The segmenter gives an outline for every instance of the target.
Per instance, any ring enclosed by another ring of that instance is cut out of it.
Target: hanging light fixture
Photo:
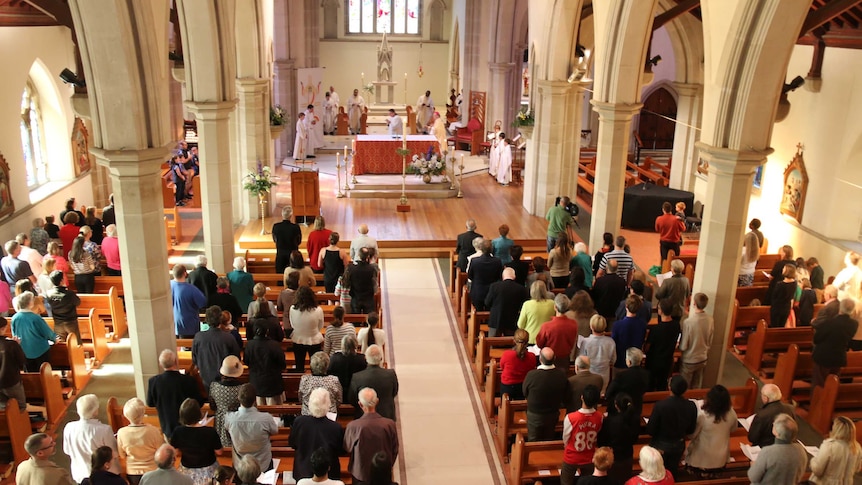
[[[418,67],[417,72],[418,77],[421,78],[424,74],[422,59],[423,59],[422,53],[423,51],[423,45],[421,41],[419,44],[419,63]]]

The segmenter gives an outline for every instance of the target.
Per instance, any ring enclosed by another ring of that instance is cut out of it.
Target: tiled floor
[[[493,484],[505,483],[499,464],[491,446],[491,436],[479,412],[478,394],[466,367],[463,346],[455,330],[454,319],[439,266],[431,259],[383,260],[383,303],[384,319],[388,327],[390,361],[399,376],[398,412],[402,449],[398,467],[402,485],[428,485],[453,482]]]

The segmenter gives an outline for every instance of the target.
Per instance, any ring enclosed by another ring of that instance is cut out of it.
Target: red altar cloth
[[[402,147],[402,137],[393,138],[389,135],[356,135],[353,172],[355,175],[368,174],[402,174],[402,157],[397,154],[396,150]],[[407,157],[407,164],[411,162],[413,155],[417,154],[423,156],[427,153],[429,146],[433,146],[436,154],[440,155],[439,145],[436,138],[431,135],[407,135],[407,149],[411,152]]]

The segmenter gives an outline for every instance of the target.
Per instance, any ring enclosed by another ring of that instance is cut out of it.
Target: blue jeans
[[[556,247],[557,238],[555,237],[547,236],[547,251],[549,252],[555,247]]]

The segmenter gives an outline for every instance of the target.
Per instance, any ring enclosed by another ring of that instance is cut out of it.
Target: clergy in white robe
[[[314,153],[315,149],[323,146],[323,124],[318,115],[316,115],[313,104],[309,104],[305,112],[305,121],[307,128],[308,139],[306,155],[307,158],[315,158]]]
[[[361,129],[361,117],[365,105],[365,101],[359,94],[358,89],[354,89],[352,97],[348,99],[348,121],[350,130],[352,134],[358,134]]]
[[[509,142],[501,132],[500,141],[498,147],[498,154],[499,164],[497,172],[497,181],[502,185],[507,186],[511,181],[512,177],[511,173],[512,163],[512,151]]]
[[[430,91],[426,91],[424,95],[418,98],[416,106],[416,113],[417,133],[428,133],[428,127],[432,121],[432,117],[434,113],[434,103],[431,97]]]
[[[389,109],[389,117],[387,118],[388,130],[389,135],[396,136],[401,136],[403,133],[403,122],[400,116],[397,115],[394,109]]]
[[[491,145],[489,149],[489,173],[492,177],[496,177],[499,164],[499,149],[500,141],[499,136],[501,132],[498,126],[491,135],[490,142]]]
[[[323,123],[323,128],[324,134],[333,134],[336,130],[336,118],[338,111],[338,107],[328,91],[325,96],[324,104]]]
[[[340,102],[340,98],[338,94],[335,90],[333,86],[330,86],[329,91],[330,96],[331,100],[335,102],[336,108],[336,112],[338,111],[338,107],[341,106]]]
[[[293,155],[295,160],[305,160],[307,152],[308,134],[308,130],[305,121],[306,116],[304,112],[298,114],[298,118],[296,124],[296,131]]]
[[[437,140],[439,145],[440,154],[447,150],[447,134],[444,121],[439,113],[435,112],[432,117],[432,125],[430,134],[434,136]]]

